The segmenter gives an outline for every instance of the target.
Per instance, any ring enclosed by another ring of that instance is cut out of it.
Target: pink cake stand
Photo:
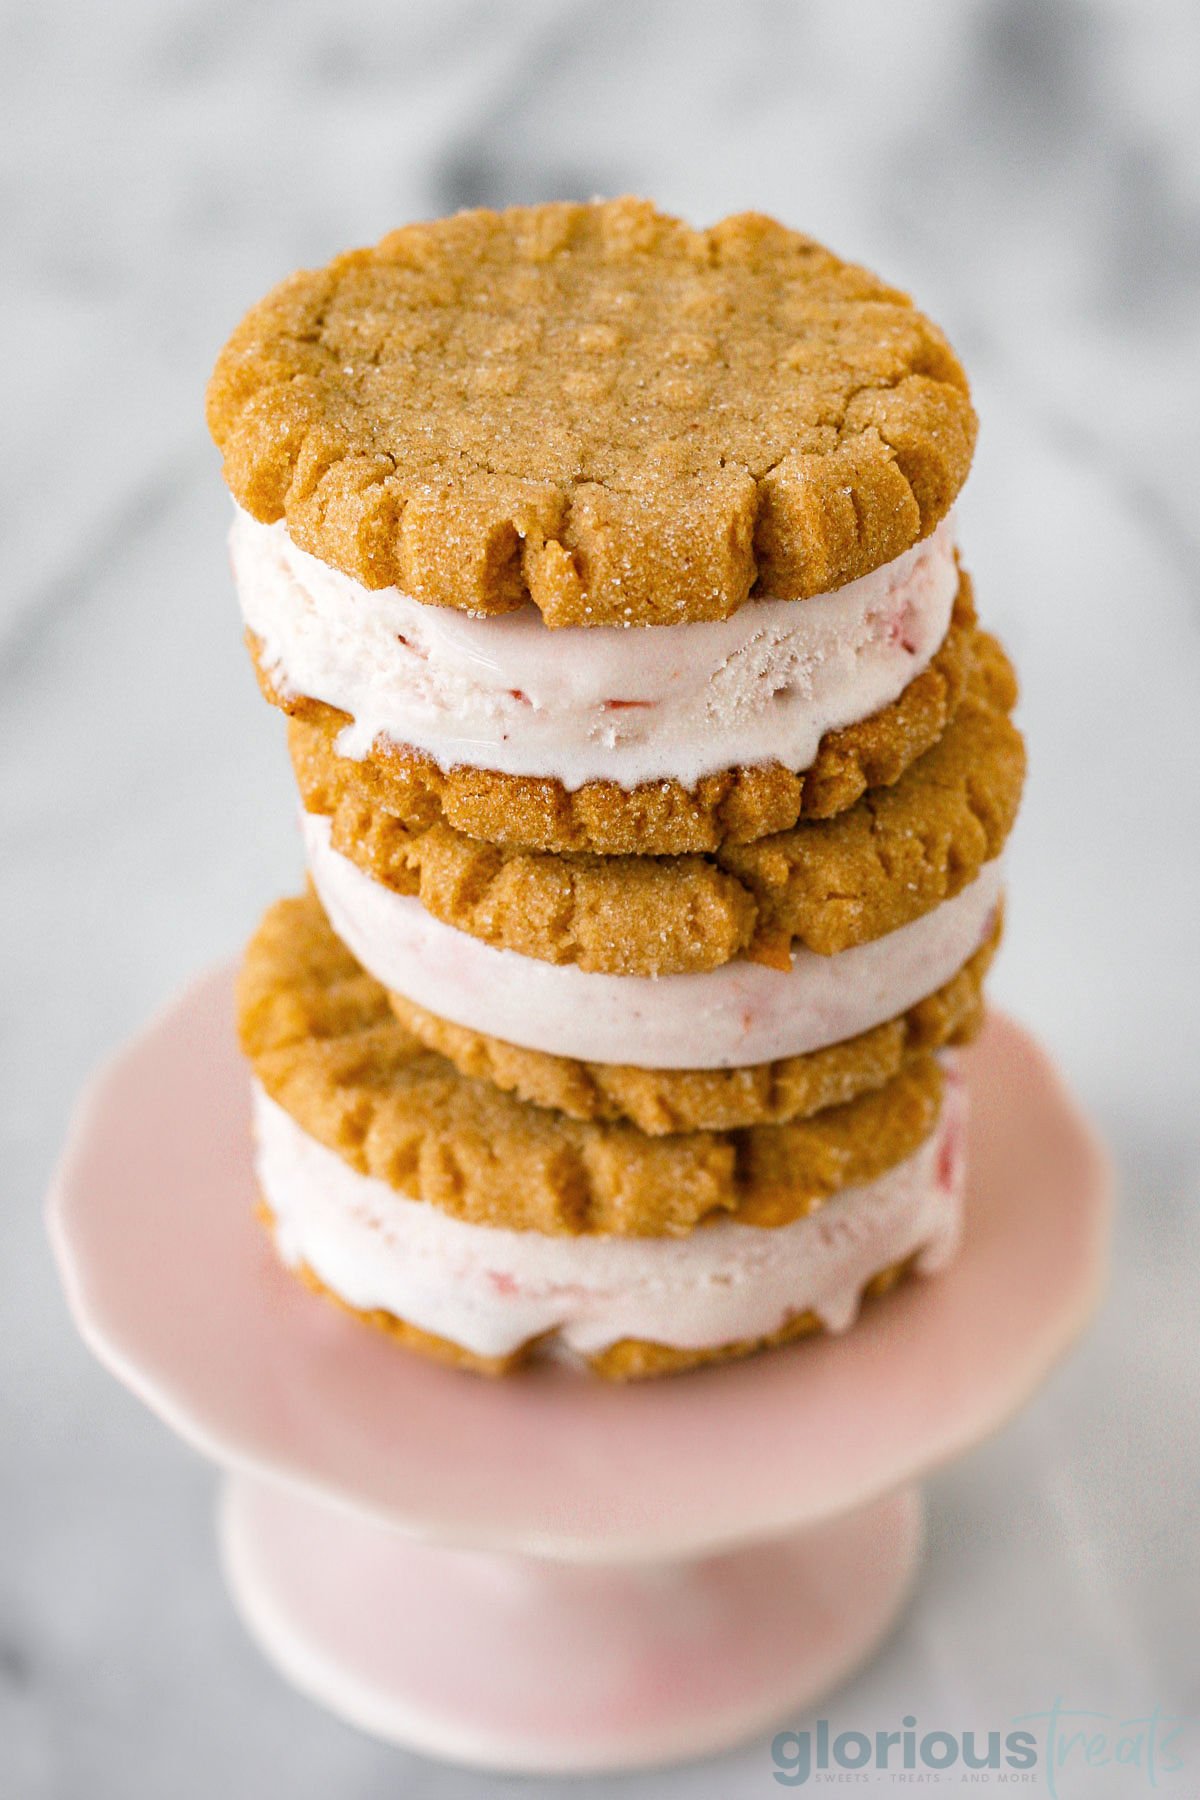
[[[102,1071],[81,1103],[51,1197],[51,1232],[73,1315],[96,1355],[187,1440],[231,1471],[222,1506],[223,1559],[237,1605],[265,1652],[307,1694],[375,1735],[452,1760],[522,1771],[610,1770],[704,1755],[791,1717],[866,1657],[895,1618],[914,1573],[922,1530],[918,1478],[977,1443],[1023,1404],[1086,1322],[1103,1281],[1109,1184],[1104,1155],[1044,1053],[1015,1024],[996,1016],[966,1059],[973,1103],[968,1229],[961,1258],[943,1278],[909,1283],[871,1306],[848,1336],[811,1340],[738,1365],[623,1389],[548,1367],[497,1385],[413,1357],[308,1292],[280,1268],[253,1214],[247,1075],[234,1044],[230,970],[202,978]]]

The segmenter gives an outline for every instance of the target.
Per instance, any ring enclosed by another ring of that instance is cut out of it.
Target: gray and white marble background
[[[239,640],[224,548],[227,504],[201,417],[210,360],[244,307],[283,273],[408,219],[475,203],[638,190],[701,222],[746,205],[776,212],[911,287],[949,331],[973,373],[984,433],[961,521],[982,604],[1021,664],[1033,773],[1012,864],[1011,927],[996,992],[1051,1042],[1112,1138],[1123,1181],[1115,1280],[1105,1316],[1037,1402],[990,1445],[935,1481],[929,1566],[916,1601],[876,1663],[830,1704],[842,1727],[889,1728],[906,1711],[953,1729],[996,1726],[1055,1699],[1115,1716],[1182,1713],[1188,1770],[1167,1791],[1200,1792],[1196,1267],[1200,1258],[1200,985],[1195,933],[1200,865],[1200,546],[1195,499],[1200,453],[1200,15],[1191,0],[617,1],[601,4],[275,0],[11,0],[0,8],[0,308],[6,368],[0,419],[0,904],[3,908],[0,1276],[0,1793],[8,1800],[488,1796],[568,1790],[439,1768],[372,1744],[305,1704],[260,1661],[234,1618],[216,1571],[212,1474],[89,1359],[67,1321],[44,1238],[39,1205],[74,1095],[87,1070],[200,964],[230,953],[299,865],[279,722],[258,700]],[[571,1786],[573,1794],[732,1800],[776,1791],[763,1744],[687,1772]],[[1070,1769],[1060,1793],[1130,1796],[1139,1778]]]

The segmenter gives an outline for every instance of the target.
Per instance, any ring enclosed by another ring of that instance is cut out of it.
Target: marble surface
[[[1200,777],[1196,393],[1200,370],[1200,17],[1188,0],[928,0],[808,3],[400,4],[7,3],[0,66],[0,312],[9,346],[0,433],[5,580],[0,585],[0,780],[4,1194],[0,1246],[0,1792],[23,1800],[392,1795],[478,1799],[551,1787],[463,1775],[385,1750],[308,1708],[262,1664],[235,1622],[215,1568],[212,1476],[89,1359],[67,1321],[44,1239],[39,1205],[74,1094],[90,1066],[199,964],[231,951],[300,865],[279,723],[259,701],[240,646],[224,551],[226,502],[200,413],[210,359],[244,306],[282,273],[409,218],[473,203],[639,189],[700,221],[746,205],[775,211],[910,286],[948,329],[972,370],[984,433],[961,521],[982,605],[1022,667],[1033,774],[1013,858],[1011,928],[995,990],[1054,1046],[1111,1137],[1123,1182],[1115,1281],[1105,1316],[1035,1405],[989,1446],[935,1481],[928,1570],[913,1607],[877,1662],[828,1706],[838,1729],[889,1729],[909,1710],[930,1727],[988,1730],[1061,1701],[1119,1718],[1200,1712],[1196,1653],[1200,1366],[1189,1272],[1200,1254],[1200,962],[1195,955]],[[684,1772],[570,1786],[571,1793],[728,1800],[775,1791],[766,1745]],[[1060,1793],[1129,1796],[1139,1777],[1069,1765]],[[1166,1791],[1195,1791],[1200,1722],[1178,1740],[1190,1771]]]

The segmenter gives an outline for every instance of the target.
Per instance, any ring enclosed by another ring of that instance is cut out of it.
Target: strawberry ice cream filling
[[[915,1153],[870,1183],[843,1190],[808,1215],[769,1229],[722,1218],[680,1237],[573,1236],[509,1230],[463,1222],[359,1172],[309,1135],[259,1088],[255,1094],[258,1178],[272,1215],[278,1252],[289,1267],[306,1266],[339,1298],[358,1311],[383,1311],[484,1357],[507,1356],[537,1338],[552,1352],[588,1357],[628,1337],[682,1349],[711,1348],[770,1335],[810,1310],[830,1332],[850,1327],[871,1276],[913,1258],[919,1273],[935,1273],[951,1262],[960,1238],[965,1170],[965,1087],[948,1055],[942,1107],[935,1129]]]
[[[828,957],[798,947],[787,970],[738,959],[711,971],[649,977],[600,974],[499,949],[437,919],[415,897],[403,896],[367,875],[332,846],[329,819],[307,813],[303,825],[312,880],[333,929],[364,968],[384,986],[455,1024],[537,1051],[592,1062],[676,1070],[733,1068],[798,1056],[844,1041],[896,1016],[948,982],[991,933],[1002,893],[1000,860],[988,864],[968,887],[920,918],[883,937]]]
[[[371,590],[295,546],[282,523],[264,524],[239,511],[230,535],[233,567],[245,623],[256,639],[262,665],[280,693],[322,701],[350,716],[336,743],[341,755],[362,760],[379,740],[423,753],[444,770],[464,766],[558,781],[572,791],[591,781],[609,780],[627,789],[670,778],[692,788],[703,776],[734,767],[778,763],[795,772],[811,767],[824,733],[861,721],[893,702],[932,659],[948,630],[958,582],[951,520],[892,562],[835,591],[802,600],[753,599],[723,621],[651,627],[548,628],[532,604],[502,617],[480,617],[419,602],[394,588]]]

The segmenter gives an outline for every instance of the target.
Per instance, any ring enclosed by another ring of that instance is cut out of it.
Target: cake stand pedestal
[[[50,1199],[51,1234],[74,1317],[96,1355],[186,1439],[229,1471],[220,1517],[225,1570],[241,1614],[267,1654],[300,1689],[371,1733],[436,1756],[514,1771],[621,1769],[701,1756],[788,1720],[860,1663],[895,1619],[920,1555],[919,1477],[976,1444],[1022,1406],[1087,1321],[1103,1283],[1110,1183],[1103,1153],[1045,1054],[1014,1023],[995,1015],[965,1060],[972,1101],[966,1241],[946,1276],[909,1282],[873,1304],[847,1336],[811,1339],[746,1362],[622,1389],[549,1367],[494,1384],[411,1356],[309,1292],[282,1269],[255,1218],[247,1076],[234,1042],[231,971],[202,978],[101,1072],[80,1104]]]

